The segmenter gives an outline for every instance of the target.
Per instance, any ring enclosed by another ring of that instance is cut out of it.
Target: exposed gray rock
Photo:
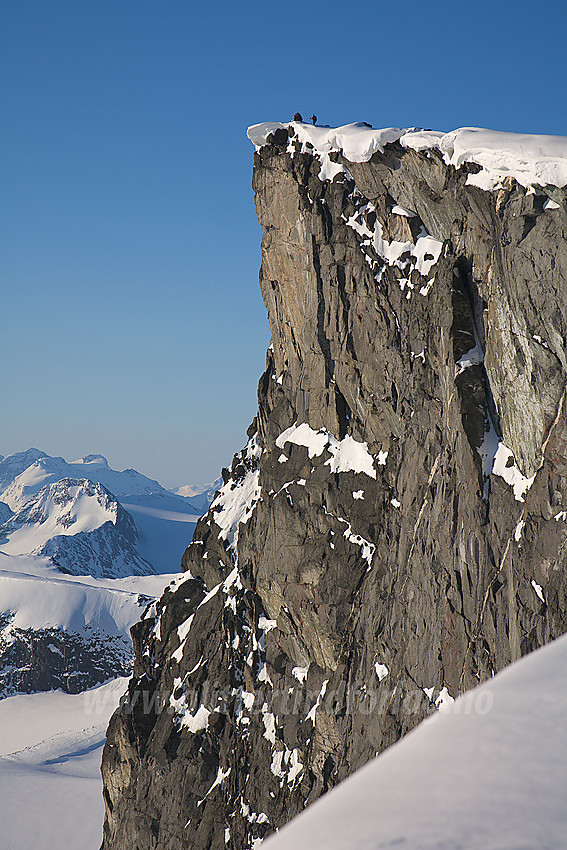
[[[530,195],[511,179],[494,193],[466,185],[467,174],[479,166],[447,167],[437,152],[418,153],[394,143],[365,163],[352,163],[332,182],[319,180],[319,161],[308,153],[289,155],[287,133],[280,130],[255,156],[254,183],[258,216],[263,228],[261,286],[273,339],[258,390],[259,408],[247,446],[224,472],[225,485],[198,527],[182,563],[185,574],[166,591],[157,609],[134,629],[136,657],[129,699],[112,718],[103,760],[106,810],[104,850],[250,847],[417,724],[430,710],[567,630],[565,551],[567,547],[567,426],[565,420],[567,297],[566,205],[564,192],[552,190],[559,208],[543,210],[549,187]],[[392,240],[410,245],[392,261]],[[395,204],[417,215],[394,213]]]
[[[23,629],[15,627],[11,624],[9,615],[0,614],[0,699],[16,694],[60,689],[68,693],[77,693],[115,677],[130,675],[132,668],[132,646],[124,636],[107,634],[86,627],[81,634],[54,628],[39,629]]]
[[[1,501],[0,502],[0,525],[6,522],[13,516],[13,512],[7,504]],[[0,531],[0,540],[3,539]]]

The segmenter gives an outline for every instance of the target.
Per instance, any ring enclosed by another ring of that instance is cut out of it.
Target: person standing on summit
[[[303,119],[301,113],[297,112],[294,116],[293,121],[303,123]],[[311,117],[312,124],[315,125],[317,121],[317,117],[314,113]]]

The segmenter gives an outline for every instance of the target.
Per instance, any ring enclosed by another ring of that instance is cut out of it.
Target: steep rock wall
[[[511,178],[493,192],[466,183],[478,165],[447,166],[438,151],[411,151],[392,141],[367,162],[353,163],[334,153],[325,163],[281,129],[256,153],[253,182],[263,237],[260,282],[273,337],[258,392],[259,408],[246,447],[224,473],[225,484],[198,528],[181,564],[185,571],[135,629],[136,662],[129,698],[112,718],[103,763],[106,810],[103,848],[249,848],[418,723],[429,711],[567,629],[565,548],[567,544],[567,425],[565,419],[567,300],[566,193],[544,187],[528,193]]]

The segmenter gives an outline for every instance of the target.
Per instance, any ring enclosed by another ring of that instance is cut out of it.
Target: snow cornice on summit
[[[476,163],[483,170],[467,176],[467,184],[489,191],[499,188],[505,178],[511,177],[529,191],[535,186],[567,187],[567,137],[513,133],[471,127],[445,132],[413,128],[405,129],[395,128],[375,129],[364,123],[356,123],[333,128],[309,125],[301,122],[292,121],[287,123],[277,122],[266,122],[250,126],[247,133],[257,150],[266,145],[277,130],[286,130],[302,144],[301,151],[317,154],[322,162],[323,179],[332,179],[335,174],[325,169],[325,160],[331,152],[340,152],[349,162],[367,162],[376,152],[383,152],[385,145],[398,141],[404,148],[419,151],[440,150],[445,164],[458,168],[465,163]],[[291,154],[296,149],[289,148]]]

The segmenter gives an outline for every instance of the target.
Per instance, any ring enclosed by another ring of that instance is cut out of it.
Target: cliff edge
[[[258,217],[263,229],[260,283],[273,335],[247,445],[236,457],[182,561],[183,572],[134,629],[136,660],[128,698],[111,719],[103,760],[105,804],[104,849],[256,848],[258,841],[415,726],[426,714],[567,630],[567,403],[567,140],[465,129],[446,134],[428,131],[374,130],[363,124],[334,129],[273,122],[249,129],[256,148],[253,182]]]

